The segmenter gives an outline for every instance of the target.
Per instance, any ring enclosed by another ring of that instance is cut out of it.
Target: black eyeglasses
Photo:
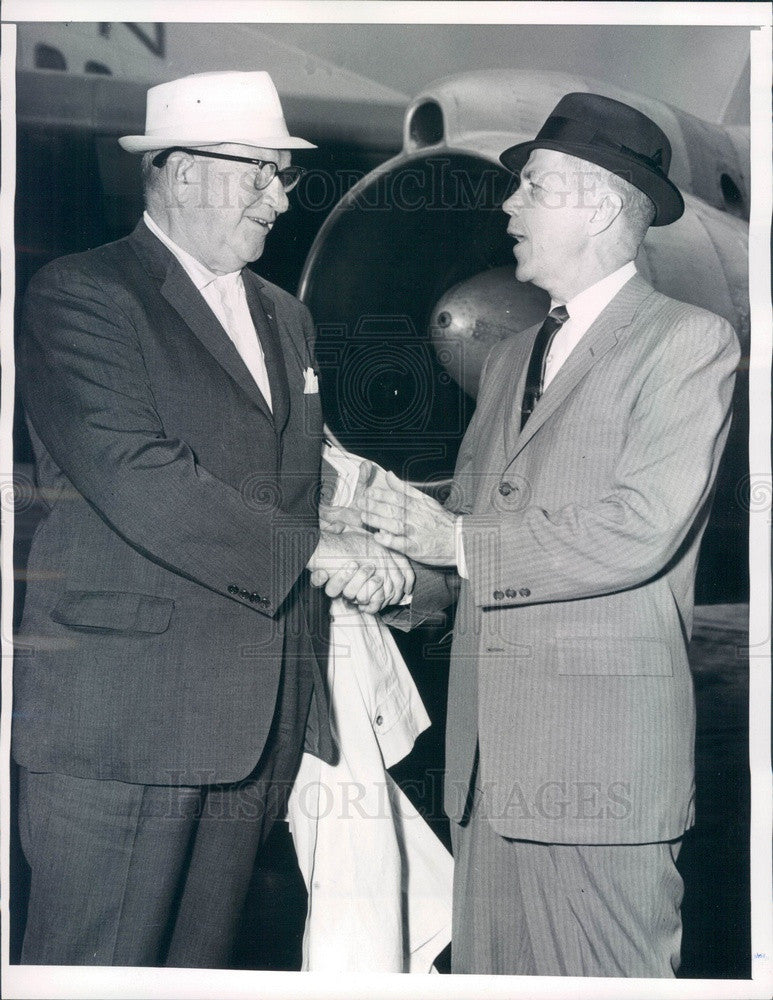
[[[245,163],[257,166],[259,168],[253,179],[254,189],[261,190],[269,186],[274,178],[278,177],[285,192],[292,190],[297,184],[306,171],[303,167],[294,165],[281,169],[276,162],[252,158],[220,153],[185,147],[176,146],[164,150],[157,154],[152,161],[153,165],[157,167],[163,167],[170,155],[178,151],[197,156]]]

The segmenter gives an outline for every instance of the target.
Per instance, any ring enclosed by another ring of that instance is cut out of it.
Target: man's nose
[[[289,208],[289,200],[282,184],[278,176],[275,176],[271,181],[267,187],[262,190],[263,200],[269,204],[278,215],[284,212]]]
[[[511,215],[515,214],[522,205],[521,189],[520,184],[515,192],[502,203],[502,210],[507,214]]]

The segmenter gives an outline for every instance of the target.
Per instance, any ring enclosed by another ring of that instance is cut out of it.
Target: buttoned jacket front
[[[244,280],[250,310],[265,353],[273,400],[273,414],[228,336],[173,254],[141,223],[127,239],[51,263],[34,277],[27,294],[18,349],[19,380],[31,430],[44,516],[33,541],[28,566],[28,585],[15,669],[13,754],[26,768],[146,783],[193,784],[239,780],[255,768],[271,727],[283,655],[319,673],[311,639],[325,642],[325,615],[304,568],[316,543],[322,420],[318,394],[304,393],[304,373],[313,363],[313,327],[307,310],[293,297],[245,269]],[[329,758],[331,744],[322,684],[316,683],[313,748]]]
[[[501,343],[489,356],[482,375],[477,408],[462,444],[448,507],[463,516],[462,536],[469,579],[461,581],[452,648],[447,729],[446,810],[454,820],[463,818],[478,743],[478,779],[486,795],[488,821],[504,836],[556,843],[638,843],[678,838],[694,820],[694,694],[687,658],[697,554],[709,512],[713,483],[727,432],[738,345],[731,327],[718,316],[660,295],[637,275],[624,286],[591,326],[544,393],[524,429],[520,430],[520,405],[535,329]],[[438,573],[420,572],[414,599],[417,613],[436,599]]]

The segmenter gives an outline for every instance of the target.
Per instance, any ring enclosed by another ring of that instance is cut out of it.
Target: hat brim
[[[684,212],[684,200],[678,188],[664,175],[624,154],[590,145],[549,140],[541,140],[520,143],[506,149],[500,156],[500,161],[506,168],[515,173],[521,170],[533,150],[543,148],[565,153],[590,162],[620,176],[647,195],[655,205],[655,217],[651,225],[655,227],[668,225],[678,220]]]
[[[231,143],[267,149],[315,149],[316,145],[298,137],[288,136],[257,136],[248,140],[243,136],[236,138],[219,137],[206,139],[183,137],[176,135],[133,135],[120,137],[117,141],[123,149],[131,153],[142,153],[154,150],[166,149],[173,146],[181,146],[200,147]]]

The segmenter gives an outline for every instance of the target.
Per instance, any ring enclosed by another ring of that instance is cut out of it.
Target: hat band
[[[551,116],[540,131],[535,141],[545,140],[574,142],[586,146],[600,145],[638,161],[659,174],[663,174],[663,149],[658,147],[650,156],[611,139],[602,132],[591,130],[582,122],[560,116]]]

